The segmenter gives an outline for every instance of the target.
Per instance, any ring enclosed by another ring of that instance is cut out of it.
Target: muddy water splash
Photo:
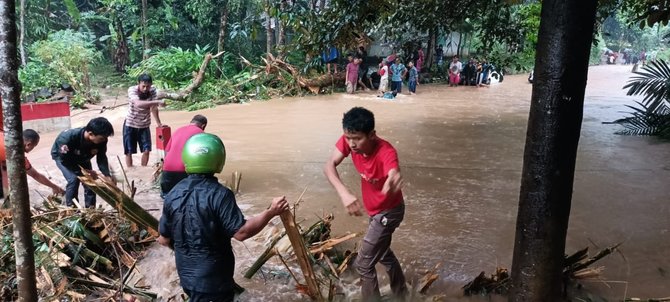
[[[322,174],[321,168],[341,133],[341,115],[353,106],[363,106],[375,112],[378,134],[392,143],[398,150],[404,177],[407,212],[404,222],[394,235],[393,248],[400,259],[409,280],[415,280],[427,269],[441,262],[440,278],[428,293],[432,295],[445,295],[448,301],[474,301],[478,298],[461,298],[460,287],[482,270],[491,271],[497,266],[511,267],[523,151],[531,88],[524,75],[506,77],[504,83],[485,88],[463,87],[449,88],[445,85],[421,85],[416,96],[401,96],[392,101],[382,100],[370,94],[313,96],[224,106],[198,112],[210,119],[207,131],[222,136],[228,152],[227,164],[221,178],[228,178],[233,171],[242,171],[243,178],[238,201],[248,216],[260,212],[274,196],[285,195],[293,202],[304,188],[308,188],[298,215],[310,223],[327,211],[335,214],[333,234],[365,231],[366,219],[347,216],[335,192]],[[617,283],[584,283],[587,289],[607,298],[622,299],[625,295],[650,297],[670,295],[670,185],[670,146],[648,138],[613,135],[616,126],[601,124],[622,117],[623,105],[633,103],[621,88],[631,73],[627,66],[599,66],[590,68],[567,246],[567,253],[596,243],[600,247],[625,241],[621,249],[626,259],[614,254],[598,264],[606,266],[604,277],[608,280],[626,281]],[[236,278],[248,291],[241,298],[245,301],[285,301],[304,300],[293,288],[294,284],[278,262],[269,262],[264,277],[258,275],[252,280],[245,280],[241,275],[264,249],[259,241],[250,240],[244,243],[234,243],[237,261]],[[151,252],[143,265],[155,268],[154,282],[175,289],[174,261],[170,252],[164,249]],[[359,195],[359,177],[348,159],[339,169],[346,185]],[[163,112],[162,119],[173,125],[185,125],[193,114],[182,112]],[[347,300],[358,298],[357,284],[351,281],[344,290]],[[383,285],[387,284],[384,271],[379,270]]]

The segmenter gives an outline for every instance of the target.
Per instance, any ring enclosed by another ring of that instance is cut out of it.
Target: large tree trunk
[[[221,6],[220,13],[220,22],[218,39],[217,44],[217,49],[218,53],[223,53],[225,46],[226,39],[227,33],[227,26],[229,11],[228,7],[230,2],[225,0]],[[217,78],[221,77],[221,68],[217,68],[215,75]],[[223,56],[219,59],[219,66],[223,66]]]
[[[267,17],[266,28],[266,51],[269,59],[272,52],[273,38],[274,35],[272,27],[272,18],[270,14],[271,5],[271,1],[267,0],[265,4],[265,13]]]
[[[25,51],[25,15],[26,5],[25,0],[20,0],[20,27],[19,46],[21,62],[21,66],[25,66],[27,63],[27,59]]]
[[[541,21],[536,55],[535,74],[525,148],[512,270],[512,289],[509,302],[526,301],[561,301],[565,242],[570,212],[576,156],[582,120],[584,96],[588,70],[588,63],[596,12],[597,0],[545,0],[542,4]]]
[[[434,62],[436,43],[437,38],[436,37],[438,29],[437,27],[436,27],[429,30],[429,39],[427,49],[425,68],[426,70],[430,70],[430,69]]]
[[[226,28],[227,30],[228,14],[229,13],[228,6],[228,1],[224,1],[226,2],[221,6],[220,15],[220,23],[218,40],[217,45],[217,52],[220,52],[219,53],[224,51],[225,43],[227,33]]]
[[[282,20],[280,15],[277,19],[279,20],[278,25],[279,29],[277,47],[278,58],[283,60],[285,55],[286,33],[286,22]],[[280,0],[280,14],[283,14],[286,10],[287,4],[287,0]]]
[[[143,54],[143,58],[144,60],[148,59],[148,53],[149,49],[147,33],[147,13],[148,7],[147,0],[141,0],[142,10],[141,23],[142,21],[142,32]]]
[[[0,0],[0,71],[0,97],[2,101],[6,154],[8,170],[7,175],[11,180],[10,195],[13,211],[13,230],[19,299],[17,301],[33,302],[38,300],[36,287],[34,249],[32,240],[31,219],[28,190],[25,167],[25,158],[23,141],[20,102],[21,87],[18,78],[18,72],[19,66],[17,50],[17,37],[15,5],[15,0]]]
[[[125,67],[130,64],[129,49],[126,40],[124,29],[121,21],[118,17],[114,17],[114,23],[115,27],[117,44],[113,58],[113,61],[117,72],[125,72]]]

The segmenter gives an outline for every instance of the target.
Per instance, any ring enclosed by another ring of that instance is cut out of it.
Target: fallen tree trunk
[[[206,54],[204,59],[197,74],[194,74],[194,78],[192,83],[180,92],[178,93],[183,97],[188,96],[193,90],[197,88],[202,84],[207,67],[210,61],[217,58],[225,52],[221,52],[213,56],[211,53]]]
[[[311,92],[315,94],[319,94],[320,90],[325,87],[343,87],[345,84],[345,72],[341,72],[336,74],[325,74],[315,78],[308,79],[304,78],[299,81],[300,86],[307,89]]]
[[[292,65],[278,58],[276,58],[270,54],[267,59],[263,59],[266,64],[265,71],[267,74],[274,73],[281,73],[281,71],[289,73],[297,82],[300,87],[306,89],[315,94],[319,94],[322,88],[331,86],[332,87],[343,87],[345,84],[345,79],[346,73],[342,72],[334,74],[327,74],[321,75],[315,78],[307,78],[301,75],[298,69]]]
[[[180,91],[176,93],[167,93],[161,96],[164,98],[181,101],[185,100],[191,93],[201,85],[204,79],[207,68],[211,60],[219,57],[225,52],[219,52],[218,54],[214,55],[207,53],[204,58],[197,73],[193,72],[193,79],[192,83],[185,88]]]

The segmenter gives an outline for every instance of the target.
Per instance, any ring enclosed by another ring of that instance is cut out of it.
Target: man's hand
[[[160,235],[158,239],[157,240],[160,245],[173,249],[172,242],[170,238],[165,237],[161,235]]]
[[[160,100],[159,103],[159,107],[166,107],[166,101],[164,100]]]
[[[157,123],[157,127],[160,127],[158,128],[165,126],[161,123]]]
[[[272,203],[269,209],[268,209],[270,213],[272,216],[276,216],[289,209],[288,201],[285,199],[285,195],[280,197],[275,197],[272,201]]]
[[[115,185],[117,185],[117,181],[116,178],[115,178],[111,176],[105,176],[105,179]]]
[[[99,176],[97,172],[93,170],[90,170],[86,169],[85,171],[93,178],[91,179],[97,180]]]
[[[347,195],[341,197],[342,202],[345,207],[350,215],[357,216],[362,216],[362,206],[360,202],[357,197],[351,194],[347,194]]]
[[[54,195],[61,195],[65,193],[65,192],[61,187],[55,186],[56,187],[52,187],[52,191]]]
[[[69,151],[69,149],[67,145],[62,145],[59,150],[60,150],[60,153],[63,154],[67,154]]]
[[[401,189],[404,184],[404,181],[402,177],[398,171],[394,169],[393,169],[389,171],[389,173],[388,177],[382,189],[382,193],[386,195],[390,193],[395,193]]]

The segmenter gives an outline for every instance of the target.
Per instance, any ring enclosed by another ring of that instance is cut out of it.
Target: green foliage
[[[512,74],[525,73],[530,71],[533,69],[535,62],[535,50],[532,48],[526,48],[520,52],[515,52],[511,50],[503,43],[495,43],[492,49],[485,57],[488,61],[493,63],[506,74]]]
[[[603,40],[601,36],[596,36],[591,46],[591,47],[589,59],[589,65],[598,65],[601,63],[601,59],[603,52],[602,50],[605,46]]]
[[[380,22],[380,16],[391,11],[393,5],[385,0],[356,1],[340,0],[332,0],[323,11],[310,10],[304,3],[291,6],[287,11],[283,12],[281,17],[294,32],[293,39],[296,48],[312,55],[318,55],[329,45],[334,45],[339,48],[350,49],[356,48],[361,41],[366,41],[373,28]]]
[[[74,0],[63,0],[63,2],[67,10],[67,11],[75,23],[77,23],[80,21],[81,15],[79,10]]]
[[[517,73],[528,72],[533,68],[535,61],[535,50],[537,43],[540,21],[541,3],[534,1],[511,6],[506,3],[498,3],[494,9],[487,12],[477,25],[481,34],[478,52],[502,69],[507,73]]]
[[[619,134],[636,135],[647,135],[658,136],[666,139],[670,139],[670,67],[664,60],[660,60],[651,62],[638,71],[624,87],[629,89],[627,95],[644,95],[643,101],[637,103],[640,107],[626,106],[632,109],[631,116],[616,121],[614,122],[624,126],[624,130],[618,132]]]
[[[19,79],[22,84],[22,91],[24,95],[34,92],[42,88],[55,89],[64,81],[57,72],[41,62],[32,61],[27,63],[26,65],[19,70]]]
[[[29,48],[31,62],[19,70],[19,78],[23,85],[25,94],[41,88],[54,88],[63,83],[69,83],[85,101],[96,101],[95,94],[91,88],[89,76],[90,66],[100,59],[101,55],[95,48],[93,44],[94,37],[88,34],[65,30],[50,34],[48,39],[36,42]]]
[[[141,62],[137,67],[129,69],[128,74],[130,77],[135,78],[143,73],[149,73],[154,79],[154,83],[157,88],[175,90],[186,87],[191,81],[193,77],[192,73],[198,71],[203,60],[206,54],[211,50],[211,46],[200,47],[196,45],[196,50],[186,50],[176,47],[171,47],[156,53],[148,59]],[[216,60],[212,60],[209,65],[207,70],[206,77],[210,78],[216,70],[218,64]]]

